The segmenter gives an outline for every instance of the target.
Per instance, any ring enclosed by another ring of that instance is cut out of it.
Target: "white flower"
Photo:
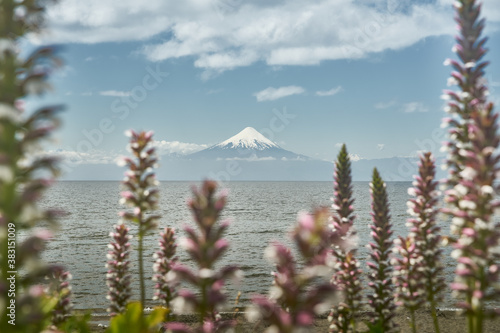
[[[258,307],[254,305],[250,305],[247,309],[245,313],[245,315],[248,321],[251,322],[256,322],[261,319],[261,314]]]
[[[8,119],[13,122],[17,122],[20,121],[21,117],[20,112],[12,106],[8,104],[4,103],[0,103],[0,119]]]
[[[465,223],[465,219],[458,217],[453,217],[452,220],[453,225],[454,225],[458,227],[462,227]]]
[[[0,59],[3,59],[4,55],[6,52],[15,53],[17,52],[16,47],[16,45],[14,41],[10,39],[4,38],[0,38]]]
[[[243,280],[244,276],[244,272],[241,270],[239,269],[235,271],[230,278],[233,282],[234,283],[238,284],[239,283]]]
[[[283,294],[283,291],[281,287],[276,286],[272,286],[270,289],[269,294],[269,298],[272,299],[276,299],[280,298]]]
[[[459,206],[462,210],[463,209],[475,210],[477,208],[477,204],[475,202],[468,200],[462,200],[459,202]]]
[[[477,171],[474,169],[470,167],[466,167],[463,171],[460,172],[460,174],[464,179],[469,180],[473,180],[477,175]]]
[[[469,92],[463,91],[459,93],[459,96],[463,99],[468,99],[472,96],[471,95]]]
[[[481,188],[481,192],[484,194],[493,194],[494,192],[494,190],[492,186],[487,185],[483,185]]]
[[[458,83],[459,83],[457,79],[453,77],[449,77],[451,78],[448,78],[447,82],[447,86],[451,86],[458,85]]]
[[[172,304],[173,310],[175,313],[180,314],[184,313],[191,312],[194,310],[192,304],[189,304],[191,303],[184,301],[186,300],[182,297],[177,297],[172,300]]]
[[[126,166],[127,165],[125,157],[119,157],[116,162],[117,166],[122,167]]]
[[[265,249],[264,253],[264,257],[270,261],[273,262],[277,259],[277,252],[274,246],[269,246]]]
[[[488,223],[482,220],[483,219],[476,218],[474,221],[475,226],[479,229],[482,230],[489,230],[493,229],[493,227],[492,223]]]
[[[473,239],[470,237],[462,236],[458,241],[459,244],[465,246],[467,246],[473,243]]]
[[[18,217],[20,221],[27,222],[32,221],[38,219],[42,217],[42,213],[38,208],[37,206],[32,204],[27,204],[29,205],[26,205],[22,208],[20,216]]]
[[[462,250],[458,249],[456,249],[451,252],[451,257],[455,259],[458,259],[462,254]]]
[[[467,186],[466,188],[465,186],[461,184],[457,184],[454,188],[457,193],[461,195],[466,195],[468,192]]]
[[[214,276],[214,272],[211,270],[207,268],[202,268],[199,272],[199,277],[202,278],[210,278]]]
[[[0,180],[1,180],[6,183],[7,183],[11,182],[14,178],[14,174],[12,170],[12,169],[7,166],[3,165],[0,165]]]

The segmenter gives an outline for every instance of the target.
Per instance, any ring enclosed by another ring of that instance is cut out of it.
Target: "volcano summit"
[[[274,142],[270,140],[252,127],[246,127],[242,131],[228,139],[220,143],[198,152],[188,155],[187,158],[192,159],[213,159],[220,160],[229,159],[240,160],[281,160],[285,161],[290,160],[311,160],[307,156],[296,154],[290,151],[284,149]]]

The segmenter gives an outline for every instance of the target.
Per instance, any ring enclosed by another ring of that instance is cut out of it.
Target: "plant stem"
[[[439,324],[437,317],[436,305],[434,300],[432,300],[431,303],[431,314],[432,316],[435,329],[435,331],[436,333],[440,333]]]
[[[417,333],[416,327],[415,316],[415,311],[413,310],[411,310],[411,323],[412,331],[413,333]]]
[[[138,249],[139,271],[140,294],[141,312],[143,312],[144,311],[145,295],[144,276],[143,257],[143,235],[142,231],[140,231],[138,237]]]

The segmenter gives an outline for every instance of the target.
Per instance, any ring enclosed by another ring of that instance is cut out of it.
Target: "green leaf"
[[[159,307],[154,309],[150,315],[144,317],[142,311],[140,302],[129,303],[126,311],[123,313],[118,315],[111,319],[110,326],[106,332],[111,333],[131,332],[138,333],[145,333],[156,332],[158,327],[164,319],[165,314],[167,310]]]
[[[74,332],[83,333],[91,333],[88,323],[90,321],[91,315],[90,313],[87,313],[83,315],[70,316],[62,326],[61,329],[65,332],[70,333]]]
[[[379,321],[375,324],[374,324],[370,322],[365,322],[366,326],[367,324],[368,329],[367,333],[385,333],[384,330],[383,323],[380,321]]]

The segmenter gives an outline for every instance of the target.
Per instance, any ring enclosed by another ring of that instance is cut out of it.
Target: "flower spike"
[[[157,166],[157,159],[155,155],[155,149],[151,147],[152,141],[152,132],[136,132],[131,130],[126,132],[126,135],[130,137],[130,142],[128,148],[132,152],[133,158],[126,157],[122,159],[121,163],[129,167],[122,182],[125,191],[121,191],[121,198],[120,203],[132,209],[120,212],[119,214],[124,221],[130,221],[138,224],[138,257],[139,269],[140,301],[142,309],[144,309],[145,297],[143,254],[143,239],[146,234],[157,228],[157,221],[161,216],[151,213],[158,209],[159,191],[157,187],[159,183],[156,179],[153,169]]]
[[[372,311],[371,324],[377,326],[385,332],[394,332],[397,327],[393,320],[395,307],[393,299],[392,269],[389,256],[391,249],[391,238],[392,234],[386,189],[386,185],[380,176],[377,169],[374,168],[372,182],[370,184],[370,189],[372,200],[372,210],[371,214],[373,223],[370,227],[372,231],[373,242],[369,243],[368,247],[372,252],[370,255],[373,261],[367,263],[372,272],[369,276],[369,286],[374,292],[368,296],[369,301],[368,304]]]
[[[129,270],[130,260],[129,262],[130,246],[129,240],[132,238],[129,234],[129,228],[122,224],[118,224],[114,226],[114,232],[109,233],[113,241],[107,246],[111,249],[108,253],[108,261],[106,266],[108,269],[106,281],[109,289],[107,298],[110,300],[111,304],[107,311],[113,316],[114,316],[125,311],[128,302],[131,296],[131,289],[130,285],[131,277]]]
[[[178,259],[176,256],[175,231],[173,228],[165,228],[164,232],[160,233],[160,242],[159,240],[160,250],[156,252],[154,256],[156,260],[153,268],[156,274],[152,277],[155,282],[155,294],[154,299],[162,300],[162,305],[168,309],[168,312],[166,320],[169,321],[173,319],[171,302],[176,296],[175,287],[177,286],[172,282],[168,283],[167,277],[172,268],[176,263]]]
[[[435,164],[431,153],[429,151],[420,157],[419,168],[419,173],[416,177],[412,187],[408,189],[408,193],[413,197],[407,202],[409,214],[412,216],[407,223],[410,229],[409,239],[414,243],[416,247],[414,251],[416,257],[415,261],[421,262],[423,269],[421,279],[425,290],[421,296],[427,303],[430,307],[436,333],[440,333],[439,324],[437,318],[437,305],[442,299],[442,292],[446,287],[443,276],[443,267],[441,262],[442,252],[440,246],[442,238],[440,235],[440,229],[436,224],[436,217],[439,211],[437,207],[440,193],[437,189],[438,183],[435,179]]]
[[[229,248],[229,243],[221,237],[229,226],[229,222],[217,223],[226,202],[226,192],[217,195],[217,184],[212,181],[204,181],[200,189],[193,187],[193,198],[188,203],[198,227],[198,232],[189,227],[184,227],[187,237],[179,241],[199,268],[193,270],[179,263],[174,263],[166,277],[167,283],[178,283],[184,280],[199,289],[198,295],[188,290],[180,290],[177,297],[173,301],[173,310],[177,312],[183,312],[191,310],[199,314],[199,326],[194,331],[204,333],[217,332],[234,326],[234,322],[222,320],[218,312],[225,302],[226,298],[223,292],[223,288],[227,279],[241,277],[242,273],[236,266],[225,266],[217,270],[215,264]],[[164,324],[168,332],[193,332],[188,326],[175,322]]]
[[[347,248],[334,247],[333,252],[336,262],[332,282],[339,290],[342,298],[340,303],[332,308],[332,310],[328,318],[330,322],[330,332],[343,332],[356,331],[355,315],[361,308],[362,295],[361,276],[362,272],[359,268],[360,265],[355,256],[356,250],[352,245]],[[353,223],[355,219],[352,194],[351,164],[345,143],[339,153],[335,164],[333,205],[332,206],[334,213],[332,217],[332,229],[341,235],[342,239],[353,243],[357,233],[353,230]]]
[[[500,138],[498,134],[498,114],[494,112],[493,103],[487,101],[488,92],[484,75],[484,70],[488,63],[481,61],[486,52],[484,46],[487,39],[480,36],[484,27],[484,19],[480,19],[481,7],[476,0],[460,0],[455,2],[456,20],[458,24],[459,34],[456,38],[457,44],[454,49],[460,61],[449,61],[457,72],[451,75],[457,78],[459,90],[445,92],[451,99],[448,108],[453,111],[455,122],[450,123],[449,132],[453,143],[446,145],[449,149],[448,163],[449,175],[447,182],[449,188],[445,193],[445,201],[449,204],[443,211],[452,217],[451,231],[457,239],[450,238],[455,249],[451,254],[458,261],[455,281],[452,285],[456,296],[461,299],[459,305],[464,311],[468,319],[469,332],[474,333],[482,332],[484,319],[499,314],[493,310],[486,307],[486,302],[500,296],[498,285],[500,257],[497,250],[500,243],[500,229],[493,216],[500,206],[500,202],[496,198],[500,192],[496,180],[500,170],[498,149]]]

